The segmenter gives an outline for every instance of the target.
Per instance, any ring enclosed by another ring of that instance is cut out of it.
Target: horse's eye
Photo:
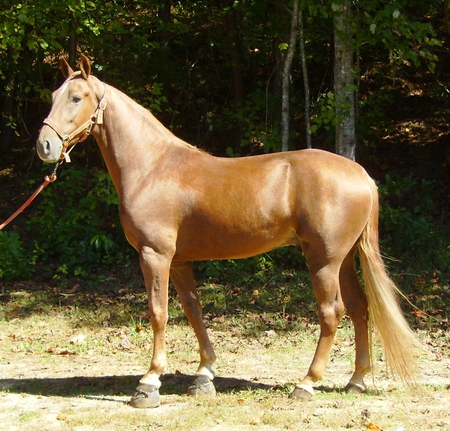
[[[75,104],[79,103],[82,99],[80,96],[73,96],[72,101]]]

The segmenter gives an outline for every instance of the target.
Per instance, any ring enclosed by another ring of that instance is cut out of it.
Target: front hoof
[[[309,401],[313,397],[314,393],[312,389],[310,390],[307,389],[302,387],[296,386],[289,396],[289,398],[294,399],[296,399],[304,402]]]
[[[195,379],[193,383],[188,389],[188,395],[193,396],[205,396],[214,397],[216,394],[216,390],[212,380],[208,377],[204,375],[198,375]]]
[[[130,401],[130,406],[137,408],[154,408],[160,406],[160,401],[159,388],[154,386],[140,383],[137,387],[135,393]]]
[[[366,386],[363,381],[363,383],[359,383],[349,382],[344,389],[346,393],[353,394],[360,394],[366,391]]]

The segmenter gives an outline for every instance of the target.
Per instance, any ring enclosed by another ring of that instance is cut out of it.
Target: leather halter
[[[105,98],[107,88],[104,83],[105,89],[103,95],[98,104],[98,106],[93,115],[85,122],[70,134],[67,134],[60,129],[52,119],[48,118],[44,119],[43,124],[49,126],[60,138],[62,142],[62,150],[60,159],[64,159],[68,162],[70,162],[70,158],[68,154],[67,150],[71,145],[73,146],[79,142],[83,142],[90,134],[93,126],[96,124],[103,124],[103,114],[107,106],[107,102]],[[79,70],[67,79],[70,80],[74,77],[80,74]]]

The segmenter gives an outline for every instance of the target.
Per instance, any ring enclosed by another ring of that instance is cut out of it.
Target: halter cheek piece
[[[104,94],[100,100],[97,108],[93,115],[89,119],[70,134],[64,133],[50,118],[46,118],[43,123],[51,128],[62,140],[62,150],[60,160],[64,159],[68,163],[70,162],[70,158],[68,149],[72,144],[72,147],[79,142],[83,142],[90,134],[93,126],[96,124],[103,124],[103,115],[107,105],[105,98],[107,88],[105,84]],[[75,72],[69,79],[78,74],[80,72]]]

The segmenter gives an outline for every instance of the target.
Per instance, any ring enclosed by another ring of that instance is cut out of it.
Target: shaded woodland
[[[0,13],[0,222],[7,218],[32,192],[52,168],[43,165],[34,152],[34,141],[50,107],[51,93],[63,80],[57,66],[62,55],[75,67],[81,52],[92,58],[94,75],[125,92],[148,109],[178,136],[212,154],[227,157],[245,156],[282,150],[282,141],[292,151],[310,146],[336,152],[339,129],[350,114],[354,116],[352,140],[356,159],[378,181],[382,200],[381,231],[383,251],[396,259],[392,264],[401,282],[413,291],[423,283],[440,286],[443,296],[448,295],[450,250],[448,165],[450,158],[450,133],[447,120],[450,109],[450,38],[449,5],[447,1],[326,1],[236,0],[210,1],[140,1],[30,0],[12,5],[3,0]],[[117,213],[117,198],[95,142],[91,138],[72,152],[72,163],[61,167],[58,181],[47,188],[30,209],[0,233],[0,282],[36,276],[85,275],[96,271],[99,265],[120,267],[136,257],[122,235]],[[199,264],[199,274],[206,277],[255,272],[261,260],[226,267],[226,263]],[[336,89],[337,40],[350,50],[350,62],[344,67],[351,83]],[[297,259],[291,251],[282,250],[269,259],[284,269]],[[401,275],[415,273],[414,281]],[[340,15],[343,27],[335,27]],[[341,17],[344,6],[350,14]]]

